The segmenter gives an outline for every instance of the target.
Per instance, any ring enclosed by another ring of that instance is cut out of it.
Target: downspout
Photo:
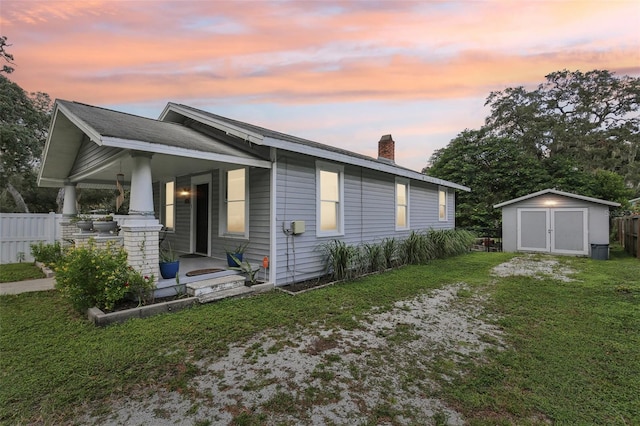
[[[277,242],[276,240],[278,233],[276,232],[277,228],[277,206],[276,202],[277,198],[276,194],[277,182],[277,149],[271,146],[270,151],[270,157],[272,165],[271,169],[270,190],[270,232],[269,269],[269,281],[276,285],[277,273],[277,266],[278,262],[277,255]]]

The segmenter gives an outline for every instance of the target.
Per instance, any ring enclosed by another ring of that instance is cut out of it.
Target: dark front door
[[[208,254],[209,240],[209,183],[196,185],[196,198],[195,233],[195,252],[204,254]]]

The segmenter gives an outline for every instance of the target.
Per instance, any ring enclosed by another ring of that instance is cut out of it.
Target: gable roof
[[[567,197],[590,202],[600,204],[616,207],[620,206],[620,203],[604,200],[594,198],[571,193],[561,191],[553,189],[546,189],[517,198],[500,203],[493,206],[494,208],[498,208],[502,207],[522,201],[540,196],[546,194],[553,194]]]
[[[38,177],[38,186],[60,187],[66,182],[76,182],[97,187],[112,179],[114,164],[126,169],[130,151],[148,152],[156,155],[156,176],[166,173],[197,171],[213,162],[270,168],[270,161],[244,149],[229,144],[219,139],[177,123],[166,122],[70,101],[56,100],[48,136],[43,152],[42,163]]]
[[[171,120],[176,119],[176,114],[222,130],[248,142],[313,156],[324,159],[338,161],[344,163],[376,170],[412,179],[470,192],[470,188],[456,183],[429,176],[395,164],[385,159],[378,159],[351,151],[298,137],[218,115],[185,105],[169,102],[160,116],[159,120]]]
[[[134,142],[142,142],[211,153],[252,158],[253,156],[223,143],[217,141],[195,130],[177,123],[166,122],[75,102],[61,100],[57,100],[58,107],[82,130],[98,145],[114,146],[119,144],[118,141],[129,141],[128,148],[132,147]]]

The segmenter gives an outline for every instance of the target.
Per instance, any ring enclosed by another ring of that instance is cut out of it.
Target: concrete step
[[[244,287],[245,280],[244,276],[238,275],[230,275],[221,277],[208,279],[189,283],[186,284],[187,295],[199,297],[211,293],[220,292],[226,290],[240,287]]]
[[[228,298],[241,296],[253,293],[252,287],[245,287],[244,285],[241,287],[237,287],[219,291],[204,294],[198,297],[198,303],[207,303]]]

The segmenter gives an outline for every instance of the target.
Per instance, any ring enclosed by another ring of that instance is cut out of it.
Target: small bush
[[[342,241],[338,240],[334,240],[323,245],[323,248],[327,255],[327,268],[329,273],[331,273],[334,279],[339,280],[349,279],[357,275],[354,269],[357,269],[359,253],[356,247],[348,245]]]
[[[431,229],[427,232],[412,232],[408,238],[401,243],[401,250],[405,262],[409,264],[424,264],[434,259],[444,258],[461,254],[467,252],[475,239],[475,235],[469,231],[463,230],[448,229],[436,230]]]
[[[133,272],[127,265],[127,253],[123,248],[111,245],[105,249],[96,248],[94,243],[91,239],[87,246],[69,249],[59,263],[56,269],[56,287],[62,295],[69,299],[74,308],[81,312],[91,307],[96,306],[101,309],[111,310],[117,302],[124,298],[129,291],[129,281]]]
[[[476,238],[474,234],[467,230],[447,229],[441,230],[430,230],[427,235],[427,237],[430,241],[430,251],[431,258],[445,258],[458,255],[467,252]]]
[[[30,244],[31,253],[35,260],[55,269],[56,264],[60,261],[63,255],[63,251],[60,242],[57,241],[51,244],[46,244],[43,242],[39,242],[36,244]]]
[[[432,258],[431,253],[432,249],[431,249],[427,235],[421,232],[412,231],[408,237],[400,243],[401,261],[407,264],[421,264],[425,263]]]
[[[134,300],[138,301],[140,306],[153,303],[154,297],[155,281],[153,275],[149,276],[144,276],[140,273],[129,266],[129,270],[126,281],[124,286],[128,288],[128,292],[133,296]]]
[[[397,241],[393,238],[386,238],[381,242],[382,249],[382,253],[385,264],[385,268],[389,269],[393,267],[398,261],[398,245]]]
[[[368,243],[362,245],[364,265],[366,270],[365,272],[376,272],[383,271],[386,267],[386,262],[383,256],[383,248],[382,244]]]

